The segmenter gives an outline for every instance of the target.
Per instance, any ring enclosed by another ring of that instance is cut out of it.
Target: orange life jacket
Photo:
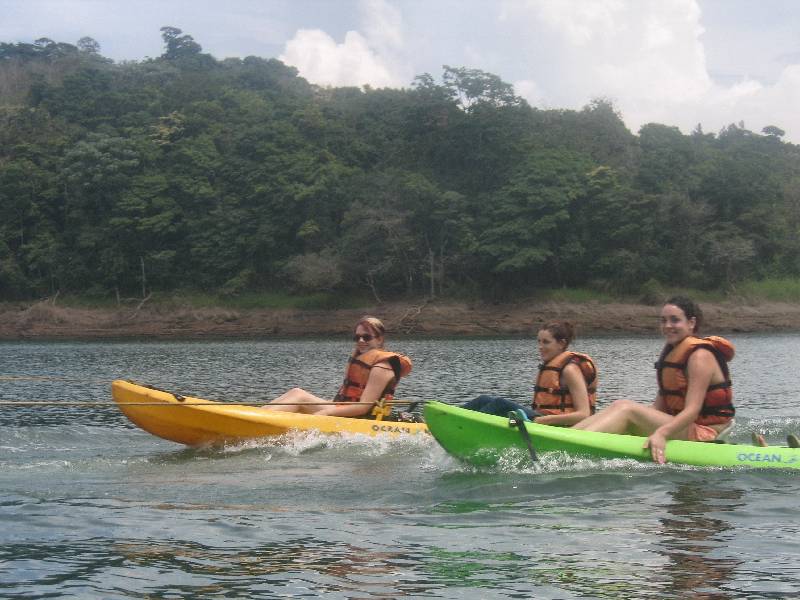
[[[379,362],[388,362],[391,366],[395,375],[383,391],[381,399],[391,400],[398,381],[411,372],[412,366],[411,360],[407,356],[397,353],[376,349],[372,349],[361,354],[351,356],[348,362],[344,380],[333,401],[342,402],[358,402],[368,382],[371,369]]]
[[[562,385],[561,376],[564,368],[571,363],[575,363],[580,369],[586,383],[591,413],[595,413],[597,370],[591,358],[587,355],[579,353],[566,351],[560,354],[547,363],[540,365],[534,392],[532,408],[544,414],[561,414],[575,412],[573,400],[568,387]]]
[[[702,408],[695,422],[702,425],[711,425],[728,423],[735,414],[735,409],[732,402],[732,385],[727,363],[733,358],[735,351],[733,344],[725,338],[714,336],[703,338],[688,336],[676,346],[666,345],[656,363],[659,392],[665,403],[669,414],[677,415],[685,407],[685,395],[688,387],[687,366],[690,355],[700,347],[711,351],[721,368],[724,378],[724,382],[708,385]]]

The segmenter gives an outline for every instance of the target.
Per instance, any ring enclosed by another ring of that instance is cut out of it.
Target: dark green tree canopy
[[[191,288],[235,295],[250,290],[288,290],[300,293],[369,294],[382,300],[401,294],[505,297],[545,288],[580,286],[647,294],[661,286],[731,287],[744,278],[800,275],[800,151],[775,124],[755,134],[739,122],[709,134],[699,126],[688,135],[669,125],[650,123],[632,134],[611,100],[597,97],[579,111],[533,108],[498,76],[477,69],[445,66],[440,79],[428,73],[417,76],[407,89],[325,88],[309,84],[294,69],[273,58],[215,59],[181,28],[162,27],[163,55],[121,65],[103,57],[95,39],[84,36],[74,45],[41,38],[31,43],[0,43],[0,298],[34,297],[58,291],[105,295]]]

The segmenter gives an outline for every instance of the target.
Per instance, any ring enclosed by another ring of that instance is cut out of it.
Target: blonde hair
[[[359,325],[362,325],[371,331],[372,334],[377,337],[384,337],[386,328],[383,322],[378,318],[371,316],[362,316],[356,324],[354,329],[357,329]]]

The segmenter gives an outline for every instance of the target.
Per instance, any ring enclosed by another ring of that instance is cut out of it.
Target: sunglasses
[[[357,334],[353,336],[353,341],[357,342],[363,339],[364,342],[369,342],[376,338],[377,337],[370,334]]]

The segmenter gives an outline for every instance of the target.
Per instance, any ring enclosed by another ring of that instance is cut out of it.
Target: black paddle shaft
[[[525,442],[529,451],[532,461],[536,462],[538,461],[538,457],[529,434],[525,425],[525,421],[521,418],[513,411],[508,413],[509,422],[509,426],[518,428],[521,436]]]

